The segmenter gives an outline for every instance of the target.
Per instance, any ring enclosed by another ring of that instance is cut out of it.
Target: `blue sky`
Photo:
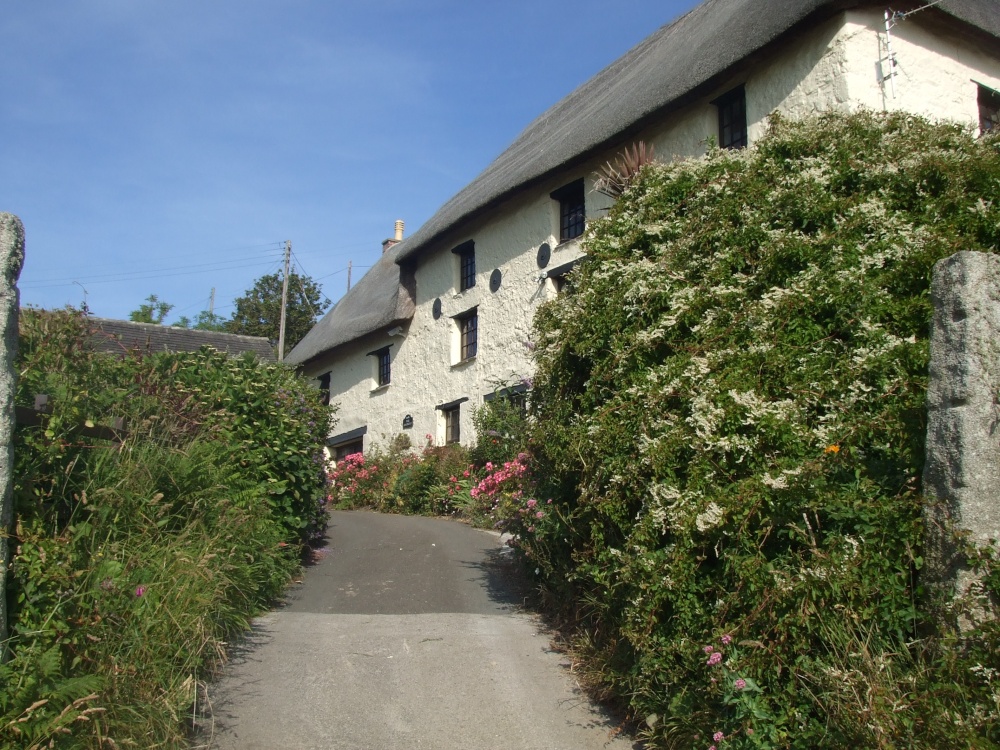
[[[98,317],[126,318],[151,293],[174,305],[167,322],[206,310],[214,286],[216,313],[229,318],[233,302],[260,276],[280,269],[284,241],[290,239],[297,268],[315,278],[334,302],[345,292],[349,261],[355,280],[375,261],[397,218],[405,219],[409,235],[496,157],[532,119],[651,33],[694,5],[694,0],[508,0],[494,3],[471,0],[282,0],[18,0],[0,14],[2,93],[0,100],[0,210],[19,214],[26,228],[26,264],[20,280],[22,304],[51,308],[86,303]]]

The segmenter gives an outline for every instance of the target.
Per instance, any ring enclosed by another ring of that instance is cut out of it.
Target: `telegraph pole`
[[[351,288],[351,279],[352,265],[352,261],[349,260],[347,270],[347,291],[349,292]]]
[[[286,313],[288,290],[288,282],[291,248],[291,242],[286,239],[285,248],[284,271],[283,279],[279,331],[279,338],[277,358],[279,362],[283,361],[285,337]]]
[[[216,288],[212,287],[211,291],[209,311],[209,321],[214,323],[214,304],[215,300]]]

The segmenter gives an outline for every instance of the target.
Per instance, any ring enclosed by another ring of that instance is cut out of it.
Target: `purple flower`
[[[711,654],[714,650],[715,649],[711,646],[704,646],[703,648],[703,652],[707,654]]]
[[[136,597],[142,597],[146,592],[148,588],[144,585],[138,585],[134,592]]]
[[[716,732],[713,736],[713,741],[718,742],[722,742],[725,738],[725,736],[723,732],[719,731],[720,732]]]
[[[708,660],[707,665],[713,666],[719,664],[722,659],[722,652],[715,652],[710,655]]]
[[[746,681],[742,678],[738,678],[734,683],[734,687],[738,690],[743,690],[746,686]]]
[[[731,635],[727,634],[722,636],[721,641],[723,645],[729,645],[732,641],[733,640]]]

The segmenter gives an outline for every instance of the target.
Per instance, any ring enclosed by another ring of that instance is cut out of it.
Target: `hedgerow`
[[[655,748],[993,747],[1000,743],[1000,633],[994,620],[969,633],[954,634],[921,583],[924,525],[921,498],[932,265],[957,250],[1000,251],[1000,140],[902,114],[859,114],[796,122],[773,119],[768,132],[751,150],[710,152],[706,158],[644,168],[604,218],[591,223],[585,242],[589,259],[574,273],[573,291],[542,307],[536,317],[537,364],[532,400],[535,425],[530,448],[534,493],[546,512],[518,529],[519,543],[552,603],[574,623],[596,686],[625,703]]]
[[[15,552],[9,572],[12,659],[0,667],[0,748],[186,747],[189,722],[198,710],[198,687],[223,660],[225,640],[248,626],[249,618],[271,603],[298,565],[300,545],[321,531],[326,487],[321,454],[329,413],[313,391],[286,369],[249,358],[232,360],[214,352],[115,357],[92,350],[86,317],[71,311],[55,313],[22,310],[17,404],[30,405],[38,393],[50,395],[50,410],[39,426],[19,425],[15,438]],[[117,416],[125,418],[126,437],[119,443],[84,435],[81,425],[110,425]]]

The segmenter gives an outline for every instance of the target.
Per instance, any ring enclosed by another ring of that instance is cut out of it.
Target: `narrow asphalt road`
[[[552,649],[536,618],[518,610],[521,600],[508,574],[498,536],[443,519],[382,515],[365,512],[334,512],[331,517],[329,545],[321,562],[307,570],[303,582],[291,590],[283,607],[257,620],[248,639],[237,648],[220,681],[210,687],[211,718],[205,720],[201,744],[216,750],[390,750],[416,748],[441,750],[624,750],[635,746],[616,734],[614,724],[585,698],[572,676],[567,658]]]

